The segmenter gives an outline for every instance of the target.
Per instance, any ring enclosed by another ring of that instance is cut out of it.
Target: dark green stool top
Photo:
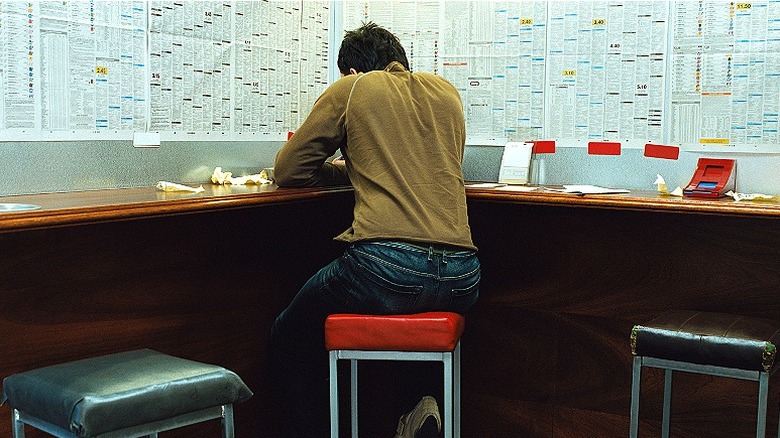
[[[660,316],[645,324],[634,326],[631,335],[631,345],[632,353],[638,356],[646,356],[676,361],[756,371],[771,372],[775,364],[778,342],[780,342],[780,322],[767,319],[717,313],[693,311],[671,311]]]
[[[4,379],[1,403],[8,403],[15,409],[70,431],[79,436],[86,437],[162,420],[205,409],[243,401],[251,397],[252,393],[238,375],[222,367],[179,358],[148,349],[142,349],[69,362],[15,374]]]

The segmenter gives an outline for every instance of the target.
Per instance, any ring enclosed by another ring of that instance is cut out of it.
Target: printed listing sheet
[[[780,150],[780,136],[778,132],[778,115],[780,111],[780,1],[731,2],[711,1],[674,2],[674,16],[671,76],[671,142],[692,146],[735,147],[746,152],[775,151]]]
[[[548,98],[547,124],[549,137],[561,139],[621,141],[627,139],[640,139],[657,142],[664,140],[663,129],[668,6],[667,2],[615,2],[568,1],[564,2],[550,2],[547,86]]]
[[[233,140],[282,139],[298,126],[327,84],[330,1],[109,1],[92,0],[73,2],[51,1],[0,1],[0,35],[3,41],[0,53],[0,86],[4,90],[0,110],[0,132],[7,141],[104,139],[132,139],[135,132],[159,132],[164,139],[195,140],[218,139]]]
[[[344,29],[354,29],[365,21],[373,21],[397,34],[406,48],[411,70],[439,75],[451,82],[461,94],[470,143],[500,144],[550,138],[569,145],[593,140],[672,144],[688,147],[763,152],[780,152],[780,0],[730,2],[718,0],[676,1],[355,0],[339,2],[340,17],[332,17],[333,2],[327,0],[217,1],[86,0],[75,2],[51,1],[0,1],[0,89],[0,134],[4,141],[133,139],[135,133],[158,133],[163,140],[280,140],[297,128],[329,81],[329,55],[340,42]],[[332,30],[331,22],[344,24]]]

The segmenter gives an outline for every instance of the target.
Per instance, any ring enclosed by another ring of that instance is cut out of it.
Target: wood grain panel
[[[490,299],[490,291],[483,288],[481,292],[482,296],[467,319],[467,326],[463,341],[462,356],[462,385],[464,393],[462,411],[463,436],[515,437],[520,436],[550,436],[554,419],[555,369],[559,353],[554,315],[549,312],[494,303]]]
[[[482,297],[468,330],[477,330],[475,343],[486,344],[496,335],[479,327],[479,321],[488,320],[493,327],[515,327],[518,319],[537,312],[537,325],[544,325],[552,335],[550,350],[555,352],[554,372],[540,371],[538,364],[515,361],[516,373],[547,387],[553,412],[549,431],[520,426],[517,436],[550,437],[610,437],[627,436],[631,378],[630,331],[632,324],[644,322],[668,309],[691,309],[752,315],[779,320],[780,260],[774,255],[780,242],[779,222],[773,218],[699,215],[561,206],[479,202],[472,199],[469,205],[472,228],[483,266]],[[691,437],[754,436],[757,383],[683,374],[676,377],[672,423],[674,436]],[[641,436],[660,434],[662,375],[654,370],[644,370]],[[493,395],[515,386],[489,384],[508,374],[504,366],[490,365],[481,357],[467,357],[465,368],[474,367],[487,374],[497,369],[495,377],[482,377],[481,391]],[[503,359],[522,355],[527,347],[539,345],[539,330],[516,334],[512,342],[504,342]],[[776,432],[780,387],[775,376],[770,387],[769,437]],[[493,415],[485,407],[479,424],[506,424],[500,411]],[[521,403],[517,416],[538,418],[534,403]],[[468,422],[464,436],[480,436],[473,422]],[[517,312],[497,311],[508,306]]]
[[[0,264],[0,351],[5,352],[0,363],[0,373],[4,376],[29,369],[90,356],[145,347],[196,360],[222,365],[238,373],[256,394],[251,400],[236,406],[236,426],[240,437],[278,436],[279,418],[269,396],[268,365],[268,338],[272,322],[311,273],[339,254],[342,247],[331,240],[351,222],[351,193],[322,200],[256,208],[0,234],[5,263]],[[165,436],[208,436],[218,425],[192,426]],[[0,421],[0,436],[10,436],[10,421]],[[0,418],[11,418],[7,405],[0,408]],[[45,436],[28,428],[28,437]]]

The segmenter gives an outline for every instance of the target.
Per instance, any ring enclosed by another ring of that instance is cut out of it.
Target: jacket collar
[[[389,72],[403,72],[407,71],[405,67],[399,62],[397,61],[392,61],[384,70],[384,71]]]

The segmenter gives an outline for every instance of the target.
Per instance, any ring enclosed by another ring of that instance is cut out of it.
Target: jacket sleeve
[[[280,150],[277,154],[274,169],[274,177],[278,185],[284,187],[301,187],[349,184],[349,179],[344,166],[334,165],[325,160],[346,144],[345,111],[347,102],[354,78],[346,77],[334,83],[318,98],[306,120]]]

